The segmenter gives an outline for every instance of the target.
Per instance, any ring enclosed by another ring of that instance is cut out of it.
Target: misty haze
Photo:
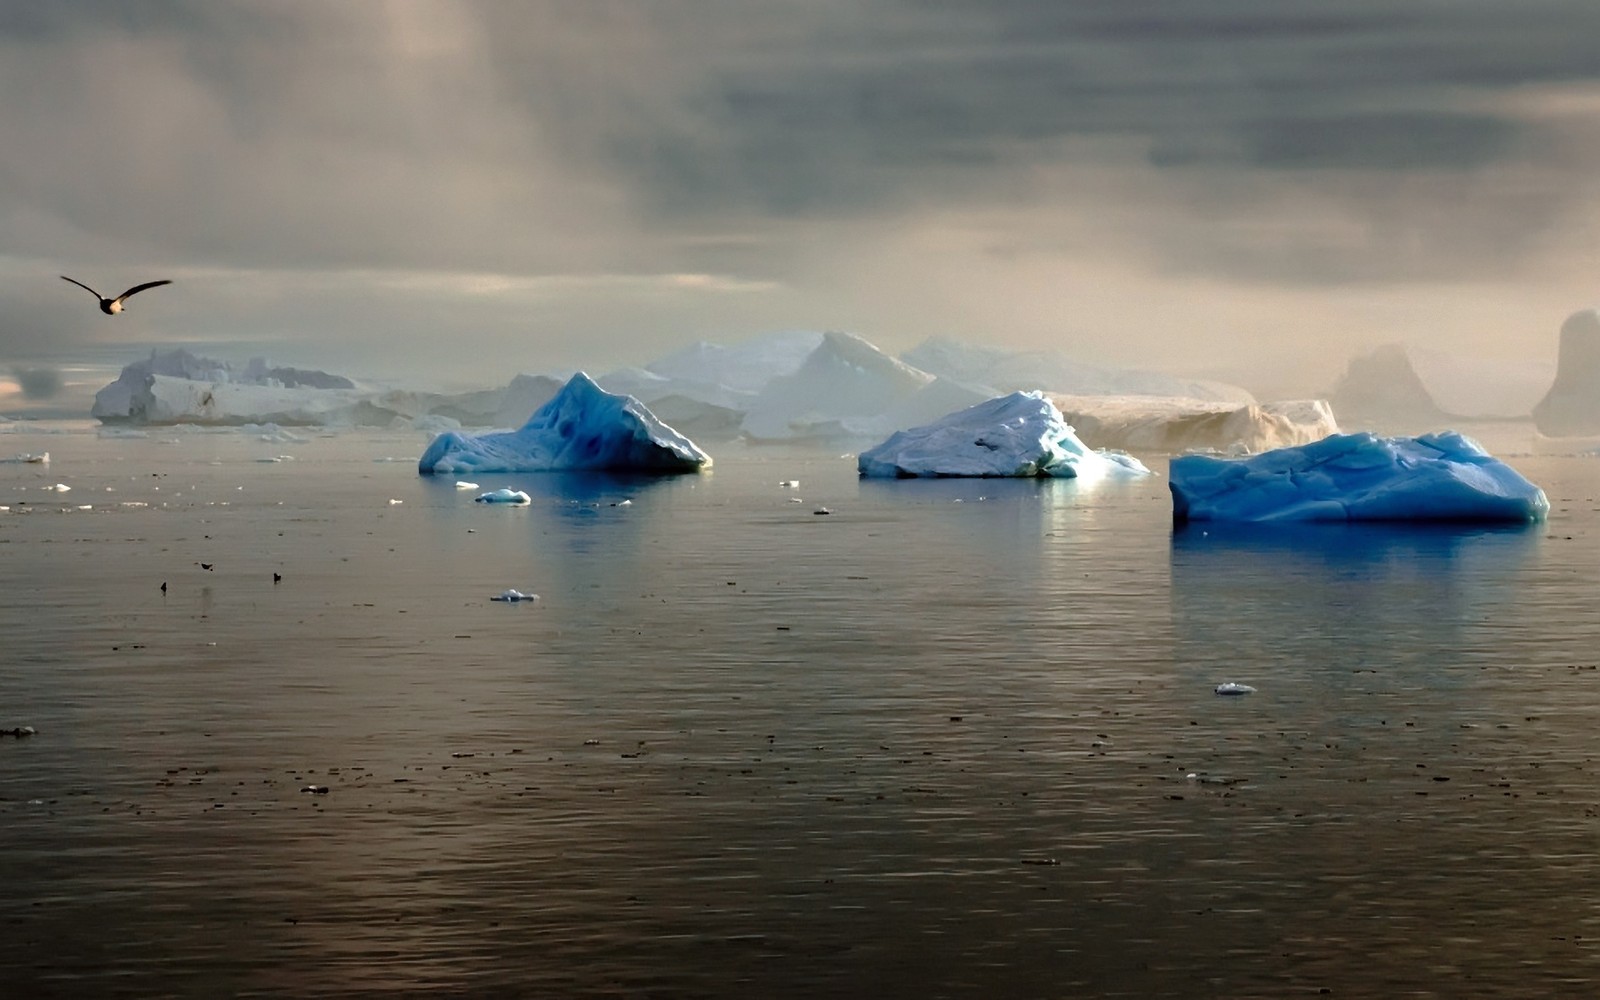
[[[1584,996],[1600,976],[1594,905],[1600,555],[1600,64],[1592,55],[1600,9],[1574,0],[1489,4],[1320,3],[704,2],[0,2],[5,246],[0,267],[0,881],[12,897],[0,981],[37,996],[1281,997]]]

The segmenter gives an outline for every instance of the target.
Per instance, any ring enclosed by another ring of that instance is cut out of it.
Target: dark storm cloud
[[[662,212],[850,213],[983,182],[984,172],[1052,155],[1055,142],[1080,137],[1122,136],[1146,142],[1151,162],[1169,168],[1468,170],[1521,155],[1527,124],[1457,105],[1499,87],[1594,79],[1600,67],[1590,43],[1600,25],[1600,6],[1569,2],[1496,5],[1207,3],[985,3],[869,4],[870,15],[849,16],[836,7],[812,18],[764,6],[740,18],[718,5],[659,3],[649,25],[663,66],[694,67],[670,80],[667,91],[677,113],[585,123],[603,130],[598,151]]]
[[[905,286],[970,296],[975,314],[1022,272],[1047,294],[1051,269],[1111,261],[1155,284],[1177,275],[1226,286],[1470,281],[1527,271],[1582,240],[1600,136],[1593,107],[1545,108],[1543,94],[1584,95],[1600,78],[1600,6],[1586,0],[1516,2],[1035,0],[588,0],[387,2],[116,0],[52,3],[0,0],[0,224],[13,282],[56,274],[158,269],[195,277],[166,309],[198,337],[206,316],[251,304],[224,324],[260,337],[276,328],[336,325],[399,344],[467,327],[483,339],[518,336],[541,315],[581,342],[586,321],[614,336],[629,324],[684,330],[699,321],[801,326],[895,316],[895,302],[851,311],[874,294],[874,269],[896,267]],[[48,316],[54,300],[31,293],[11,302],[0,348],[104,338]],[[916,275],[924,237],[972,230],[971,246],[940,245],[950,274]],[[602,278],[580,293],[526,292],[519,279]],[[509,276],[508,291],[470,292],[474,276]],[[735,280],[672,286],[672,275],[698,272]],[[232,271],[253,291],[221,290],[216,274]],[[673,316],[659,314],[658,288],[672,287]],[[783,291],[729,296],[720,289],[764,285]],[[326,272],[346,279],[312,289],[304,276]],[[973,271],[989,273],[993,287],[967,289]],[[402,275],[402,294],[380,276]]]

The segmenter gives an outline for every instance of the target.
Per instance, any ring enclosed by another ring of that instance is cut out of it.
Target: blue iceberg
[[[1054,404],[1040,391],[1003,395],[950,414],[930,424],[895,433],[882,443],[858,455],[858,473],[864,477],[1049,477],[1072,478],[1095,477],[1113,472],[1144,475],[1150,471],[1128,454],[1094,451],[1082,442]]]
[[[1278,449],[1240,460],[1188,454],[1170,461],[1170,480],[1175,522],[1438,521],[1512,522],[1540,521],[1548,514],[1549,504],[1544,492],[1463,434],[1449,431],[1412,438],[1381,438],[1369,433],[1333,435],[1306,446]]]
[[[659,420],[641,403],[632,397],[607,393],[582,371],[572,377],[556,396],[536,411],[520,429],[473,436],[451,431],[435,437],[418,462],[422,474],[591,470],[672,473],[694,472],[711,465],[711,458],[693,442]]]

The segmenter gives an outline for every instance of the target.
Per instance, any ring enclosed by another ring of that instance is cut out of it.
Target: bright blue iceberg
[[[1191,455],[1171,459],[1169,484],[1173,497],[1175,521],[1282,522],[1329,521],[1451,521],[1511,522],[1543,520],[1550,507],[1544,492],[1465,435],[1448,431],[1414,438],[1381,438],[1369,433],[1333,435],[1308,445],[1274,450],[1240,460]]]
[[[896,432],[882,443],[858,455],[858,473],[864,477],[906,478],[917,477],[1037,477],[1092,478],[1115,472],[1142,475],[1150,471],[1129,455],[1113,452],[1098,452],[1083,444],[1056,406],[1039,391],[1017,392],[988,400],[950,414],[930,424]]]
[[[453,431],[435,437],[418,462],[422,474],[593,470],[662,473],[694,472],[711,465],[711,458],[694,443],[664,423],[633,397],[605,392],[582,372],[574,375],[556,396],[537,410],[519,430],[471,436]]]

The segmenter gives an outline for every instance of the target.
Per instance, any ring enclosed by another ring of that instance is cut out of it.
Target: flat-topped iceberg
[[[1334,435],[1309,445],[1275,450],[1242,460],[1190,455],[1170,460],[1170,483],[1176,523],[1198,520],[1240,522],[1365,521],[1480,521],[1509,522],[1542,520],[1550,508],[1543,491],[1466,436],[1449,431],[1412,438],[1382,438],[1369,433]]]
[[[865,477],[1051,477],[1070,478],[1093,477],[1112,472],[1148,474],[1149,470],[1131,456],[1113,452],[1096,452],[1084,444],[1065,421],[1060,411],[1041,391],[1018,392],[984,401],[920,427],[894,433],[886,441],[858,455],[858,472]]]
[[[555,397],[537,410],[519,430],[470,436],[452,430],[435,438],[418,461],[422,474],[593,470],[668,473],[694,472],[710,465],[712,459],[694,443],[660,420],[635,398],[605,392],[582,371],[573,376]]]
[[[312,370],[270,366],[262,359],[253,359],[241,370],[179,349],[166,352],[152,352],[151,357],[126,365],[117,379],[96,393],[91,415],[106,423],[233,425],[251,424],[310,425],[359,422],[372,408],[366,401],[370,394],[345,377]]]
[[[1253,453],[1308,444],[1340,430],[1332,410],[1324,400],[1295,400],[1240,404],[1189,398],[1146,396],[1068,396],[1052,393],[1050,397],[1082,439],[1097,447],[1173,453],[1195,450]]]

